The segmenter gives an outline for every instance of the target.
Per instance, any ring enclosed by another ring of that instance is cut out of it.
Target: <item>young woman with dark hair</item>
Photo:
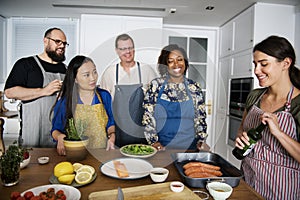
[[[87,125],[86,134],[89,138],[89,148],[99,148],[114,149],[115,135],[115,124],[112,112],[111,103],[111,97],[108,91],[101,89],[96,86],[98,78],[98,74],[94,63],[90,58],[80,55],[73,58],[68,66],[65,78],[63,82],[62,88],[59,93],[55,104],[53,110],[52,128],[51,132],[52,136],[57,142],[57,150],[60,155],[65,155],[65,150],[63,142],[63,139],[66,135],[67,124],[68,119],[74,118],[76,123],[77,120],[85,121]]]
[[[295,65],[296,58],[294,50],[288,40],[282,37],[274,36],[270,36],[255,46],[253,50],[253,62],[255,67],[254,72],[262,88],[255,89],[249,94],[246,104],[246,109],[236,140],[236,147],[243,148],[245,144],[249,144],[249,139],[246,132],[251,128],[258,126],[261,123],[268,124],[262,133],[262,139],[258,141],[254,148],[243,160],[241,166],[245,177],[245,181],[266,199],[289,199],[293,200],[300,199],[300,89],[299,79],[300,75],[299,69]]]

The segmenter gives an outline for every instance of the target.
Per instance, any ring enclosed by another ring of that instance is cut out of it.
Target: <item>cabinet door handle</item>
[[[204,106],[207,106],[207,114],[210,115],[211,115],[212,111],[212,101],[210,100],[208,100],[208,103]]]

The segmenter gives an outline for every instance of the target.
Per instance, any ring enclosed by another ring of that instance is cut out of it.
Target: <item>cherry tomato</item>
[[[38,196],[34,196],[29,200],[40,200],[42,199]]]
[[[56,193],[57,196],[64,195],[64,191],[62,190],[58,190]]]
[[[29,191],[25,193],[24,196],[26,200],[30,200],[34,195],[35,194],[31,191]]]
[[[63,195],[59,198],[62,200],[66,200],[66,196],[64,195]]]
[[[20,195],[20,192],[19,192],[15,191],[11,193],[10,198],[11,200],[15,200],[22,195]]]

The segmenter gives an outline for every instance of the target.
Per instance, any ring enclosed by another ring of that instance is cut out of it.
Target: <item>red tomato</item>
[[[29,191],[25,193],[24,196],[26,200],[30,200],[34,195],[35,194],[31,191]]]
[[[41,192],[39,195],[40,199],[45,200],[47,199],[47,193],[45,192]]]
[[[38,196],[34,196],[29,200],[40,200],[42,199]]]
[[[55,193],[55,189],[53,188],[48,188],[47,191],[47,193]]]
[[[63,195],[59,198],[62,200],[66,200],[66,196],[64,195]]]
[[[23,197],[19,196],[16,200],[26,200],[25,197]]]
[[[47,195],[47,200],[55,200],[56,198],[55,194],[49,193]]]
[[[64,195],[57,197],[57,199],[55,200],[66,200],[66,196]]]
[[[15,191],[11,193],[10,198],[11,200],[15,200],[22,195],[20,195],[20,192],[19,192]]]
[[[64,195],[64,191],[62,190],[58,190],[56,193],[57,196]]]
[[[24,160],[29,158],[29,152],[27,151],[23,153],[23,158]]]

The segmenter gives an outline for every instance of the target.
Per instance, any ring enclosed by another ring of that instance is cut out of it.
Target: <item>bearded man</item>
[[[56,95],[62,85],[62,81],[66,72],[66,67],[63,61],[65,61],[65,50],[68,45],[65,34],[61,29],[55,27],[49,29],[45,32],[43,40],[44,46],[44,50],[41,54],[19,59],[14,65],[5,83],[4,91],[7,98],[19,100],[21,101],[19,109],[20,113],[20,134],[19,141],[23,146],[32,147],[55,147],[55,144],[50,134],[51,126],[51,122],[49,118],[50,111],[56,99]]]

